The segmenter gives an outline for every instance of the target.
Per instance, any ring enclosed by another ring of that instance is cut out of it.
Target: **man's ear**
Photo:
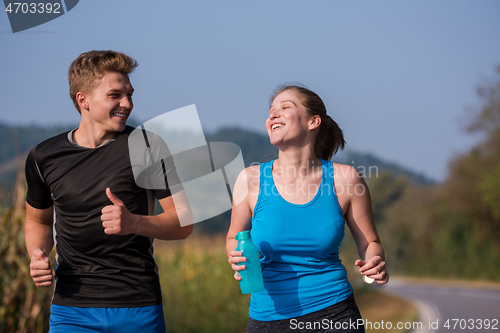
[[[87,96],[83,93],[82,92],[78,92],[76,95],[76,100],[80,108],[80,110],[87,110],[88,112],[89,106]]]
[[[321,123],[321,117],[318,115],[313,115],[309,120],[309,130],[313,130],[319,127]]]

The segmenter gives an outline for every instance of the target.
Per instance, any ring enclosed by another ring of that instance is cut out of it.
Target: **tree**
[[[442,276],[475,279],[479,278],[499,280],[500,268],[491,262],[500,262],[500,66],[495,79],[480,86],[477,90],[480,101],[478,108],[468,112],[470,119],[467,126],[469,132],[482,134],[482,140],[468,152],[457,157],[450,162],[448,178],[436,188],[409,188],[400,199],[388,210],[385,231],[390,240],[387,245],[388,258],[392,258],[394,265],[401,271],[408,274]]]

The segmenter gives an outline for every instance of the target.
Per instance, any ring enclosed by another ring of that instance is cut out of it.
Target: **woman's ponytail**
[[[345,142],[342,131],[338,124],[328,115],[324,114],[326,115],[321,116],[321,123],[318,134],[315,140],[314,150],[316,157],[326,160],[330,160],[333,155],[337,153],[339,149],[344,149],[345,145]]]

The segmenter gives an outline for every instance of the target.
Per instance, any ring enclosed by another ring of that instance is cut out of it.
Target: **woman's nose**
[[[270,112],[269,117],[270,120],[273,120],[279,117],[279,112],[276,110],[274,110]]]

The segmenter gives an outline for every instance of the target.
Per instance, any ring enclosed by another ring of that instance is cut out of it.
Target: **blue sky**
[[[136,58],[140,65],[130,78],[135,89],[133,114],[136,119],[145,121],[168,111],[196,103],[202,126],[209,132],[225,126],[236,126],[265,133],[264,124],[268,109],[268,99],[277,84],[293,81],[301,82],[319,94],[325,102],[329,113],[340,125],[344,131],[349,148],[363,152],[369,152],[439,180],[446,176],[448,162],[453,156],[470,148],[478,138],[465,133],[459,120],[464,118],[466,108],[478,106],[475,88],[493,75],[494,68],[500,64],[500,1],[494,0],[342,1],[338,0],[208,1],[138,1],[110,0],[97,2],[82,0],[73,10],[54,20],[26,31],[12,34],[6,13],[0,13],[0,121],[11,124],[77,124],[80,118],[68,95],[67,70],[73,59],[83,52],[94,49],[111,49],[124,52]]]

